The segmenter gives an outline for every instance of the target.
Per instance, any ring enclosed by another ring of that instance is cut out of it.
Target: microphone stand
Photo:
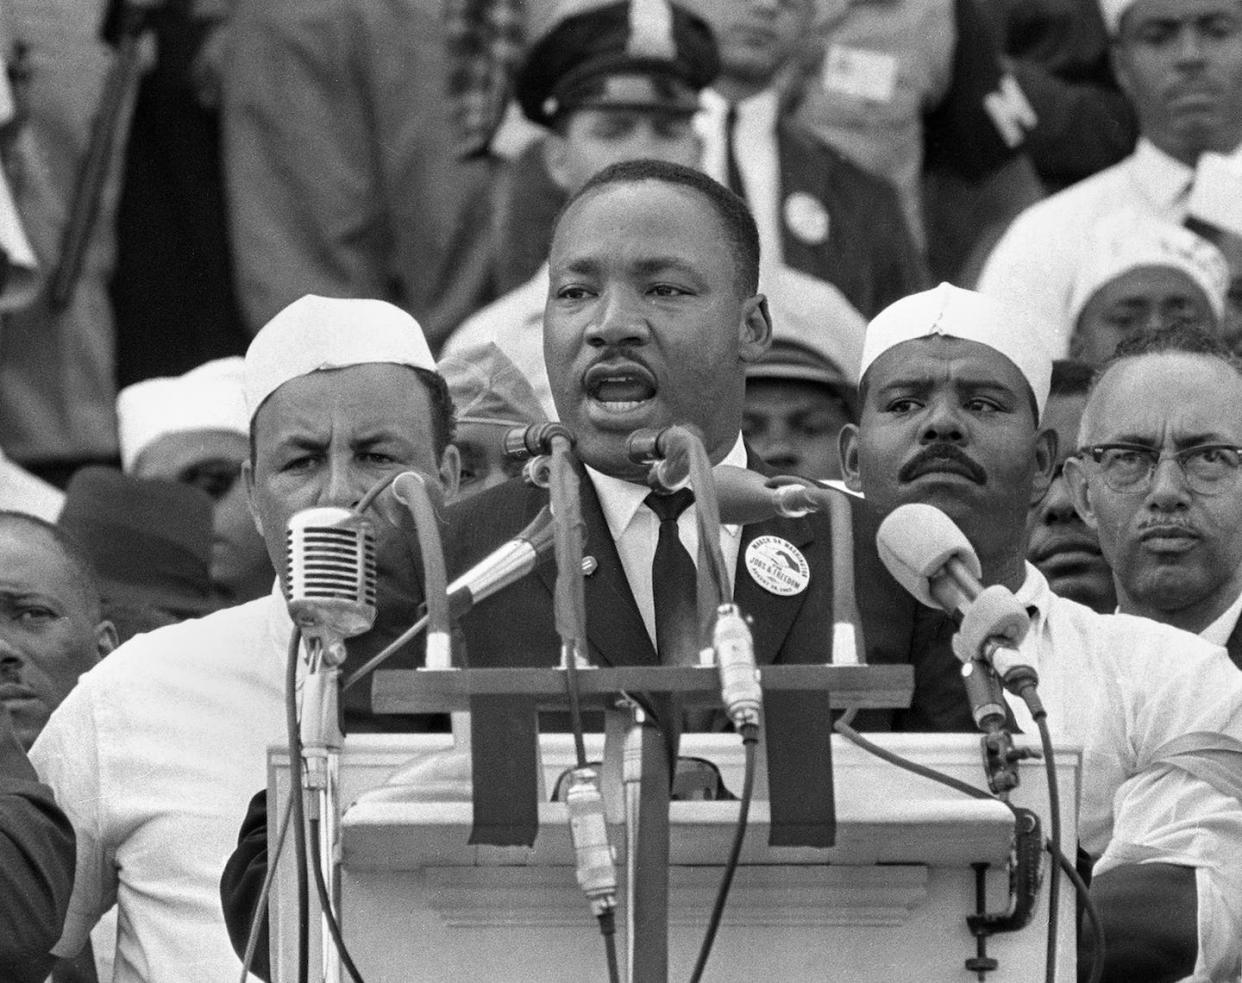
[[[318,853],[317,861],[331,910],[339,910],[339,888],[337,874],[339,847],[339,769],[343,739],[339,715],[339,675],[345,652],[342,644],[325,644],[322,638],[310,637],[306,639],[308,672],[304,679],[300,727],[303,785],[309,823],[317,829]],[[338,983],[341,978],[341,964],[330,924],[330,909],[321,912],[321,955],[322,979],[327,983]]]

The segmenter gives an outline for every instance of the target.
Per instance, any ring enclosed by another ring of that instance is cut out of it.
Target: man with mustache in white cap
[[[1076,458],[1066,462],[1066,475],[1076,509],[1096,531],[1113,570],[1120,610],[1171,624],[1226,647],[1233,662],[1242,669],[1242,631],[1238,630],[1242,605],[1242,388],[1242,365],[1217,338],[1191,328],[1176,328],[1142,334],[1122,344],[1095,381],[1083,415]]]
[[[862,359],[860,424],[844,429],[840,451],[847,482],[883,515],[911,501],[936,505],[958,523],[979,556],[983,583],[1004,585],[1031,611],[1031,629],[1019,648],[1038,666],[1040,691],[1054,740],[1084,747],[1079,842],[1094,862],[1093,894],[1102,911],[1111,979],[1237,979],[1242,930],[1236,898],[1242,887],[1242,755],[1242,679],[1219,647],[1168,626],[1122,615],[1101,615],[1051,593],[1042,575],[1025,561],[1027,504],[1047,487],[1056,458],[1055,436],[1038,425],[1049,387],[1051,360],[1032,340],[1038,327],[1029,317],[977,294],[945,284],[892,305],[870,324]],[[1014,718],[1025,733],[1037,729],[1024,704],[1010,700]],[[1211,754],[1221,754],[1230,764],[1216,774],[1204,763]]]
[[[280,579],[262,599],[135,638],[86,675],[50,719],[30,757],[78,832],[78,864],[69,915],[56,954],[72,954],[82,946],[92,925],[115,899],[119,912],[115,981],[165,981],[213,983],[238,977],[241,964],[230,946],[217,892],[220,873],[234,845],[237,823],[255,789],[266,784],[266,746],[284,741],[284,670],[291,627]],[[297,511],[312,506],[350,506],[382,478],[414,468],[452,492],[456,483],[456,452],[451,449],[451,402],[419,326],[408,314],[385,302],[306,297],[285,308],[256,336],[246,356],[243,380],[253,449],[243,471],[253,513],[275,567],[283,571],[286,521]],[[358,709],[346,701],[346,721]]]
[[[1242,146],[1242,3],[1237,0],[1101,0],[1101,9],[1112,40],[1112,61],[1119,85],[1133,103],[1142,133],[1134,152],[1123,161],[1029,208],[1013,222],[986,262],[979,281],[979,291],[1027,307],[1054,324],[1065,318],[1077,270],[1089,260],[1091,233],[1099,220],[1119,210],[1131,209],[1178,224],[1188,219],[1195,183],[1202,180],[1205,166],[1223,154],[1235,163]],[[1053,357],[1064,357],[1067,338],[1051,341]]]

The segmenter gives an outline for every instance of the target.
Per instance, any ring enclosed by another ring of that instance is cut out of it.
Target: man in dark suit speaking
[[[550,286],[545,315],[545,360],[559,419],[575,434],[589,575],[585,579],[587,657],[596,666],[680,664],[698,659],[696,630],[667,630],[678,593],[661,567],[672,548],[697,556],[695,505],[679,493],[660,497],[685,505],[679,514],[662,518],[663,504],[645,483],[646,468],[630,461],[625,444],[634,430],[682,424],[700,429],[711,464],[762,467],[740,438],[746,367],[766,353],[773,331],[765,297],[757,293],[759,248],[755,223],[741,200],[700,172],[674,164],[641,160],[619,163],[597,174],[569,201],[557,224],[550,252]],[[733,600],[751,618],[757,663],[824,663],[832,660],[832,542],[834,531],[823,514],[722,528],[720,538]],[[552,604],[556,572],[548,565],[480,603],[460,620],[470,667],[555,666],[561,657]],[[465,570],[520,531],[548,501],[548,492],[515,479],[449,508],[445,541],[450,576]],[[855,574],[869,661],[904,662],[918,646],[914,603],[883,571],[872,550],[861,550]],[[266,865],[266,819],[262,795],[253,804],[221,886],[234,943],[242,943]],[[402,576],[396,557],[406,546],[391,539],[381,546],[381,588],[408,580],[407,602],[380,612],[381,626],[362,645],[369,650],[396,634],[422,596],[410,564]],[[798,742],[827,742],[832,729],[829,712],[809,712],[802,694],[766,694],[765,713],[796,716]],[[854,542],[874,542],[864,516],[855,516]],[[694,611],[694,579],[670,578],[685,588],[681,601]]]

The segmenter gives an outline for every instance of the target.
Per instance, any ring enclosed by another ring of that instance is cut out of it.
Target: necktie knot
[[[645,503],[656,515],[662,524],[666,522],[676,522],[680,515],[694,502],[694,495],[692,489],[684,488],[670,494],[664,495],[653,492],[646,497]]]

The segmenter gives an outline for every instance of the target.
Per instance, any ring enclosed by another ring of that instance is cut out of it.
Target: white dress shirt
[[[587,465],[586,469],[599,498],[603,512],[632,592],[649,635],[655,645],[655,615],[651,573],[659,531],[659,520],[644,501],[651,491],[647,486],[606,475]],[[741,525],[722,525],[720,538],[731,594],[742,529]],[[678,528],[681,541],[697,566],[698,537],[696,505],[692,504],[678,518]],[[740,433],[730,452],[720,464],[746,468],[746,452]]]
[[[1049,321],[1051,353],[1055,359],[1067,355],[1072,325],[1068,324],[1070,296],[1077,272],[1091,244],[1091,233],[1100,218],[1128,208],[1179,224],[1185,220],[1194,171],[1142,138],[1128,158],[1026,209],[1015,219],[990,254],[980,275],[978,290],[1030,311]],[[1231,156],[1242,156],[1242,147]]]
[[[1079,842],[1096,861],[1096,874],[1126,863],[1162,862],[1195,868],[1198,900],[1199,953],[1194,980],[1237,980],[1242,969],[1242,831],[1242,724],[1242,676],[1221,648],[1171,626],[1128,615],[1103,615],[1052,593],[1042,574],[1027,563],[1027,578],[1016,597],[1035,612],[1021,651],[1033,658],[1053,740],[1083,746]],[[1170,742],[1193,733],[1225,745],[1222,755],[1233,778],[1214,784],[1171,761]],[[1026,734],[1038,732],[1024,702],[1007,695],[1017,723]]]
[[[252,795],[267,784],[267,746],[285,741],[284,694],[285,659],[292,623],[278,586],[264,598],[133,638],[87,673],[51,717],[29,754],[33,765],[73,824],[77,840],[77,871],[62,937],[53,952],[64,957],[79,952],[99,917],[116,902],[118,918],[114,983],[218,983],[239,978],[241,964],[228,939],[218,885]]]
[[[746,199],[758,227],[763,267],[778,266],[783,262],[783,243],[781,229],[781,195],[780,166],[776,130],[779,113],[779,93],[774,89],[767,89],[738,103],[733,139],[733,151],[740,172]],[[713,90],[707,89],[700,94],[701,111],[696,120],[696,126],[703,141],[703,170],[720,183],[728,186],[725,144],[726,120],[730,103]]]
[[[1240,615],[1242,617],[1242,592],[1234,601],[1215,621],[1200,632],[1199,636],[1211,643],[1225,647],[1237,624]]]

